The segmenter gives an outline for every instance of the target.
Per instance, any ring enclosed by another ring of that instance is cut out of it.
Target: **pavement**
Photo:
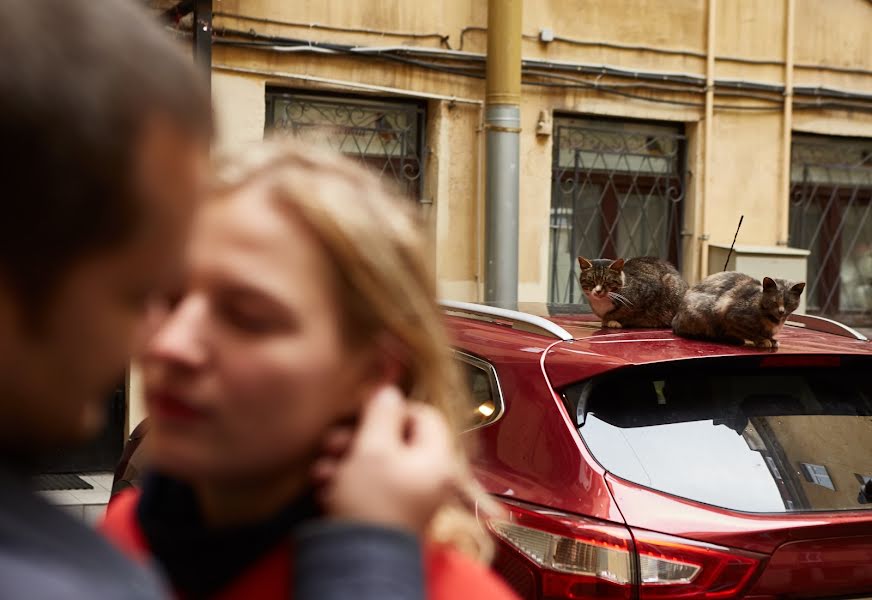
[[[59,506],[64,510],[90,524],[96,524],[102,516],[111,494],[111,488],[113,480],[113,474],[109,472],[76,474],[82,479],[94,487],[89,490],[68,490],[46,491],[39,492],[52,503]]]

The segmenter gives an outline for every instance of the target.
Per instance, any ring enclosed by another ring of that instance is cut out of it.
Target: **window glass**
[[[864,490],[872,452],[872,379],[866,374],[872,365],[865,361],[850,368],[762,369],[719,369],[667,367],[646,367],[571,387],[565,394],[579,418],[581,436],[601,465],[617,476],[666,493],[725,508],[751,512],[820,511],[872,509]]]

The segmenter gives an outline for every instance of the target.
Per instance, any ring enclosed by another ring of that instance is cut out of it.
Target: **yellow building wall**
[[[529,0],[524,3],[522,54],[525,58],[705,77],[707,44],[712,33],[716,56],[713,77],[779,85],[786,83],[784,61],[793,58],[795,86],[823,86],[872,93],[872,5],[863,0]],[[630,99],[593,90],[543,88],[524,85],[522,101],[519,293],[520,301],[546,301],[549,271],[552,138],[535,131],[541,113],[551,122],[555,112],[684,123],[688,143],[682,261],[686,276],[696,279],[704,237],[712,243],[730,243],[740,214],[745,215],[740,242],[756,246],[784,243],[788,198],[784,184],[785,130],[834,135],[872,136],[872,113],[796,108],[789,123],[779,101],[767,112],[734,109],[736,104],[762,103],[715,93],[714,104],[734,107],[714,109],[711,152],[705,150],[704,94],[641,90],[643,96],[687,102],[693,106],[663,104]],[[213,47],[213,88],[221,145],[234,145],[257,139],[263,134],[265,86],[341,91],[351,94],[390,96],[402,93],[445,97],[428,99],[428,156],[424,210],[430,223],[441,293],[446,297],[468,300],[481,299],[483,265],[483,184],[480,103],[451,104],[446,98],[455,97],[481,102],[485,98],[483,81],[391,62],[347,56],[245,49],[217,44]],[[486,44],[487,3],[482,0],[447,0],[429,3],[410,0],[315,0],[288,2],[277,0],[222,0],[214,3],[216,34],[224,28],[312,41],[378,47],[405,45],[460,50],[483,54]],[[789,2],[794,2],[794,45],[786,48]],[[551,29],[559,39],[546,45],[537,40],[540,29]],[[355,84],[393,88],[379,91],[353,88]],[[844,69],[838,73],[819,69],[820,64]],[[709,9],[713,10],[713,30],[709,32]],[[627,79],[606,78],[602,81],[628,83]],[[245,21],[227,14],[254,17]]]

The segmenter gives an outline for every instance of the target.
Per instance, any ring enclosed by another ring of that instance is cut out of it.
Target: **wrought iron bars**
[[[564,117],[557,117],[554,126],[552,175],[550,283],[549,302],[576,303],[582,298],[578,285],[577,256],[613,258],[652,255],[667,259],[677,266],[680,258],[680,233],[684,192],[684,155],[685,139],[680,127]]]
[[[310,136],[324,141],[334,149],[359,161],[382,178],[398,186],[400,192],[412,199],[421,201],[423,190],[424,106],[418,103],[316,95],[268,88],[266,102],[266,126],[268,130],[294,135]]]
[[[832,316],[857,324],[872,324],[872,140],[830,138],[818,136],[794,136],[791,150],[790,245],[810,250],[807,280],[807,303],[809,312]]]

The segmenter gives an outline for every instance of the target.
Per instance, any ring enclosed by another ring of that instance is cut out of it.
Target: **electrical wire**
[[[655,54],[675,56],[681,56],[703,60],[707,58],[704,52],[682,49],[620,43],[597,40],[586,40],[561,36],[555,36],[552,41],[580,47],[598,47],[626,51],[646,52]],[[794,69],[813,70],[868,76],[872,76],[872,70],[855,67],[847,67],[809,63],[794,63]],[[784,61],[773,59],[759,59],[747,57],[722,55],[714,57],[716,61],[750,65],[784,67]],[[471,26],[461,29],[459,50],[463,50],[466,33],[471,32],[487,33],[487,28],[479,26]],[[541,42],[540,36],[532,34],[523,34],[521,38],[531,41]]]
[[[526,85],[564,89],[579,88],[596,90],[604,93],[647,102],[697,108],[704,108],[706,103],[671,99],[650,97],[623,91],[607,85],[591,83],[586,85],[581,83],[574,84],[534,81],[522,81]],[[781,106],[737,105],[715,104],[713,108],[724,111],[776,112],[781,112]]]
[[[412,39],[439,39],[440,43],[447,48],[451,49],[449,42],[449,36],[438,33],[421,33],[377,30],[366,28],[361,28],[327,25],[316,23],[294,22],[239,14],[221,11],[214,11],[213,17],[229,18],[258,23],[329,31],[378,35],[384,37],[392,37]]]
[[[647,102],[698,108],[705,107],[704,103],[691,101],[647,96],[626,91],[628,89],[642,89],[672,93],[705,93],[703,78],[663,74],[647,74],[646,79],[651,80],[673,82],[683,86],[636,82],[631,84],[601,83],[603,76],[639,78],[639,73],[616,68],[561,64],[526,60],[524,64],[522,84],[538,87],[593,90]],[[412,58],[383,50],[362,52],[360,48],[348,45],[263,35],[256,32],[221,28],[215,31],[217,44],[267,50],[271,49],[298,48],[303,51],[324,52],[368,58],[403,64],[432,71],[480,80],[486,78],[483,67],[453,65]],[[765,101],[776,106],[725,104],[716,104],[715,109],[722,110],[761,112],[782,110],[783,97],[773,97],[745,90],[756,89],[775,94],[783,94],[783,87],[752,82],[718,81],[716,87],[718,95],[746,99]],[[872,111],[872,105],[862,103],[872,100],[872,96],[819,88],[794,88],[794,95],[816,97],[816,102],[793,102],[794,109],[830,109]],[[598,80],[592,81],[530,67],[531,64],[549,67],[559,70],[596,75]],[[243,40],[227,39],[227,35],[248,38]],[[828,97],[838,101],[821,101],[821,97]],[[733,91],[721,89],[730,87]]]
[[[460,40],[458,50],[463,50],[465,41],[465,37],[468,32],[487,32],[487,28],[480,26],[467,26],[463,28],[462,27],[459,38]]]
[[[213,16],[257,23],[329,31],[375,35],[386,37],[413,39],[438,39],[441,46],[451,50],[450,35],[439,33],[421,33],[338,26],[266,18],[222,11],[214,11]],[[663,55],[680,56],[698,59],[707,59],[705,52],[692,50],[620,43],[597,40],[587,40],[556,35],[552,41],[569,45],[584,47],[597,47],[628,51],[646,52]],[[808,63],[794,63],[794,69],[813,70],[868,76],[872,76],[872,70],[860,68]],[[785,62],[775,59],[760,59],[725,55],[715,57],[715,61],[764,66],[785,67]],[[470,32],[486,33],[488,28],[481,26],[468,26],[461,29],[459,46],[458,50],[463,50],[466,34]],[[166,13],[178,14],[181,7],[189,13],[193,2],[186,0]],[[522,38],[531,41],[540,41],[540,36],[532,34],[523,34]]]
[[[705,90],[704,86],[683,86],[641,82],[623,83],[616,83],[610,82],[608,85],[615,88],[630,89],[646,89],[654,91],[661,91],[681,93],[703,93]],[[563,80],[572,82],[583,81],[590,81],[579,79],[578,77],[534,69],[525,69],[523,72],[532,76],[539,76],[546,77],[558,80]]]
[[[343,51],[351,51],[357,54],[388,54],[392,55],[403,54],[432,57],[445,61],[485,63],[486,55],[466,52],[442,50],[430,48],[400,46],[381,48],[355,46],[259,34],[254,30],[242,31],[219,27],[217,34],[230,34],[251,39],[269,40],[278,45],[290,44],[308,46],[315,48],[328,47]],[[656,82],[669,82],[683,85],[688,84],[702,87],[706,85],[704,77],[682,73],[661,73],[632,70],[604,65],[588,65],[536,59],[525,59],[521,62],[524,68],[541,68],[573,74],[585,73],[600,76],[611,76]],[[785,90],[782,85],[762,82],[739,80],[716,80],[715,84],[718,89],[728,88],[742,91],[750,90],[784,95]],[[864,100],[872,99],[872,95],[859,92],[839,90],[818,86],[814,88],[813,95]]]

